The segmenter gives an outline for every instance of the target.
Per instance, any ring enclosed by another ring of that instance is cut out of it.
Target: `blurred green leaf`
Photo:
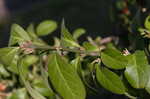
[[[146,29],[150,30],[150,16],[147,16],[145,20],[145,21],[144,25]]]
[[[71,34],[71,32],[70,34],[68,30],[65,26],[65,24],[63,20],[61,27],[61,45],[65,47],[80,47],[80,46],[76,41]]]
[[[148,81],[145,87],[146,91],[150,94],[150,65],[148,68],[149,73],[148,71],[149,74],[148,75]]]
[[[28,80],[27,79],[27,75],[26,77],[27,74],[25,70],[24,69],[24,65],[23,58],[21,55],[19,62],[17,66],[19,71],[19,75],[25,86],[30,95],[34,98],[32,99],[47,99],[39,93],[39,92],[32,88]]]
[[[38,56],[34,55],[30,55],[26,56],[23,60],[24,60],[24,65],[29,66],[36,63],[39,59]]]
[[[93,45],[92,44],[88,42],[84,42],[83,44],[83,48],[84,47],[86,51],[99,51],[99,48],[97,46]]]
[[[81,64],[79,55],[78,57],[71,61],[72,66],[74,67],[77,72],[78,72],[78,69]]]
[[[149,68],[147,59],[145,54],[144,51],[137,51],[132,55],[128,56],[128,62],[125,72],[125,76],[128,81],[131,85],[132,87],[137,88],[143,88],[145,87],[147,82],[148,82],[148,76]]]
[[[104,52],[101,53],[101,58],[103,63],[108,67],[114,69],[124,69],[125,68],[127,64],[127,60],[125,56],[119,51],[116,49],[111,48],[107,48]]]
[[[73,34],[73,38],[76,40],[82,35],[86,33],[86,30],[82,28],[77,28],[79,29],[74,30]]]
[[[0,75],[5,76],[3,77],[7,77],[11,75],[10,74],[6,69],[7,68],[3,68],[5,67],[1,64],[0,65]]]
[[[33,88],[44,96],[50,96],[50,92],[46,85],[45,84],[44,82],[43,84],[43,79],[40,77],[38,77],[38,78],[34,80],[32,86],[33,84]]]
[[[16,24],[13,24],[11,28],[11,34],[9,42],[9,44],[7,45],[11,46],[16,44],[19,43],[26,41],[31,41],[31,39],[26,31],[20,26]]]
[[[20,88],[22,89],[18,89],[14,91],[11,95],[6,98],[8,99],[29,99],[27,92],[25,88]]]
[[[33,44],[38,45],[46,45],[46,43],[36,35],[35,31],[34,26],[35,25],[31,24],[27,27],[27,31],[30,37],[32,38]]]
[[[0,48],[0,62],[5,65],[8,66],[10,66],[11,65],[13,60],[14,60],[15,54],[16,56],[19,49],[19,47],[7,47],[5,48]]]
[[[44,68],[42,62],[42,57],[40,55],[40,60],[39,64],[40,62],[39,66],[40,64],[41,75],[43,82],[48,91],[49,97],[53,99],[57,98],[55,97],[56,95],[52,89],[51,85],[49,84],[48,77],[48,73]]]
[[[55,21],[51,20],[46,20],[42,22],[37,26],[36,31],[38,36],[44,36],[49,34],[55,31],[57,27],[57,23]]]
[[[106,68],[99,68],[99,66],[97,66],[96,69],[96,77],[98,81],[103,87],[112,92],[118,94],[125,94],[126,90],[124,85],[119,76],[113,72]]]
[[[65,99],[85,99],[86,95],[85,89],[83,83],[82,84],[81,80],[78,75],[74,68],[72,66],[68,66],[71,65],[65,61],[64,60],[62,57],[57,54],[53,54],[48,57],[48,70],[49,76],[53,86],[58,93]]]

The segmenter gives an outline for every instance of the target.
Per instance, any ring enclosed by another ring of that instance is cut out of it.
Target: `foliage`
[[[3,93],[2,96],[7,99],[69,99],[84,99],[91,95],[100,94],[103,88],[110,92],[115,94],[124,95],[132,99],[143,98],[147,97],[143,93],[150,94],[150,74],[149,55],[150,57],[149,48],[149,43],[141,49],[140,51],[138,47],[132,47],[132,43],[137,44],[137,42],[133,42],[129,45],[127,49],[123,50],[118,43],[114,43],[116,39],[112,37],[108,37],[104,38],[98,37],[94,39],[90,37],[87,37],[87,41],[80,42],[79,38],[86,33],[86,30],[82,28],[78,28],[71,33],[70,32],[65,25],[64,19],[62,22],[61,27],[61,35],[60,39],[56,37],[52,40],[49,41],[54,42],[50,44],[42,40],[40,37],[50,35],[56,30],[58,26],[56,22],[52,20],[46,20],[37,25],[31,24],[25,29],[17,24],[13,24],[11,28],[11,33],[9,42],[8,47],[0,48],[0,78],[1,76],[0,91]],[[139,35],[142,40],[150,39],[150,15],[145,19],[144,28],[137,26],[136,28],[140,33],[135,35]],[[132,30],[133,30],[130,26],[130,18],[124,16],[127,21],[123,24],[128,28],[129,36],[133,38],[132,34]],[[121,10],[127,5],[120,1],[117,5],[118,9]],[[127,12],[121,15],[131,15]],[[129,48],[130,52],[127,50]]]

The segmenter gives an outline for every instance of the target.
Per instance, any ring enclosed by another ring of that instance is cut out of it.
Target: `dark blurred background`
[[[63,17],[64,18],[66,22],[67,26],[70,30],[73,30],[79,27],[82,27],[86,29],[88,34],[86,35],[90,35],[94,37],[98,35],[107,34],[111,32],[112,24],[110,18],[110,8],[112,7],[113,1],[111,0],[63,0],[0,0],[0,2],[4,3],[4,6],[0,8],[1,9],[5,10],[5,14],[4,11],[0,11],[0,16],[2,16],[0,22],[2,24],[0,28],[1,33],[0,34],[0,47],[6,46],[9,36],[10,30],[10,26],[12,23],[16,23],[24,27],[28,25],[32,22],[36,24],[42,21],[47,19],[51,19],[56,21],[60,24]]]
[[[83,27],[87,30],[87,34],[85,34],[91,36],[94,38],[97,36],[101,36],[103,37],[113,35],[121,36],[123,38],[128,34],[123,34],[124,30],[123,31],[118,28],[117,27],[119,23],[119,20],[115,19],[116,17],[117,12],[115,6],[115,2],[120,1],[118,0],[0,0],[0,47],[8,46],[7,45],[10,33],[10,28],[12,23],[16,23],[24,27],[25,27],[31,23],[33,23],[37,24],[44,20],[49,19],[55,20],[56,21],[60,24],[63,17],[65,19],[67,27],[72,31],[73,30],[79,27]],[[95,97],[88,96],[88,99],[127,99],[126,97],[122,96],[118,96],[111,93],[107,91],[104,91],[100,96],[96,95],[95,96]],[[140,8],[141,7],[146,7],[148,8],[150,4],[150,0],[138,0],[136,1]],[[132,11],[136,14],[138,7]],[[86,38],[81,38],[82,41]],[[121,1],[125,1],[127,0],[123,0]]]

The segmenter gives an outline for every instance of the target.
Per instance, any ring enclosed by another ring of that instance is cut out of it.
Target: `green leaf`
[[[19,71],[19,75],[25,86],[30,95],[34,98],[32,99],[47,99],[43,96],[39,93],[39,92],[32,88],[30,84],[27,80],[26,77],[27,79],[26,73],[24,69],[23,57],[21,55],[19,62],[17,66]]]
[[[125,72],[125,76],[128,81],[131,85],[132,87],[137,88],[143,88],[145,87],[148,80],[148,75],[149,69],[147,68],[149,68],[147,59],[145,54],[144,51],[137,51],[132,55],[128,56],[128,62]]]
[[[144,25],[146,29],[150,30],[150,16],[146,16],[148,17],[145,19],[145,21]]]
[[[9,44],[7,45],[11,46],[18,43],[26,41],[31,41],[31,39],[26,31],[20,26],[16,24],[13,24],[11,28],[11,34],[9,42]]]
[[[125,56],[120,52],[118,50],[111,48],[106,49],[104,52],[101,53],[101,58],[103,63],[108,67],[114,69],[124,69],[125,68],[127,64],[127,60]]]
[[[97,46],[93,45],[92,44],[88,42],[84,42],[83,44],[83,48],[84,47],[86,51],[99,51],[99,48]]]
[[[18,89],[11,94],[7,99],[29,99],[28,96],[27,92],[25,88],[20,88],[22,89]]]
[[[27,31],[29,35],[32,39],[37,39],[38,37],[35,33],[34,25],[32,24],[31,24],[27,27]]]
[[[148,68],[149,73],[148,71],[149,74],[147,75],[149,75],[148,80],[148,81],[145,88],[148,93],[150,94],[150,65]]]
[[[43,84],[43,79],[40,77],[38,77],[38,78],[34,80],[32,85],[34,86],[32,87],[44,96],[50,96],[50,94],[49,90],[45,84],[44,82]]]
[[[10,73],[6,70],[2,64],[0,64],[0,75],[4,76],[5,77],[11,76],[10,75]]]
[[[29,55],[27,56],[23,59],[24,61],[24,65],[29,66],[36,63],[39,59],[38,56],[33,55]]]
[[[70,34],[68,30],[65,26],[65,24],[63,20],[61,27],[61,45],[65,47],[80,47],[80,46],[76,41],[71,34],[71,32]]]
[[[55,21],[51,20],[46,20],[42,22],[37,26],[36,31],[38,36],[44,36],[49,34],[55,31],[57,27],[57,23]]]
[[[1,48],[0,51],[0,62],[5,65],[9,66],[13,63],[11,62],[16,58],[14,58],[16,55],[19,49],[19,47],[7,47],[5,48]]]
[[[80,28],[76,29],[73,33],[73,38],[76,40],[82,35],[86,33],[86,30],[82,28]]]
[[[79,57],[75,58],[75,59],[71,61],[72,66],[74,67],[77,72],[78,72],[78,69],[81,64],[80,61],[80,57]]]
[[[64,99],[85,99],[86,95],[85,89],[83,84],[80,78],[75,70],[71,65],[70,67],[70,64],[65,61],[64,60],[62,57],[57,54],[53,54],[48,57],[48,70],[49,76],[53,86],[55,89],[60,95]]]
[[[41,39],[39,38],[38,37],[35,32],[34,26],[35,25],[31,24],[27,27],[27,31],[30,37],[31,37],[33,42],[32,43],[36,45],[41,45],[42,46],[47,44]]]
[[[41,76],[43,80],[43,84],[44,82],[45,86],[49,92],[48,91],[49,97],[51,97],[53,99],[54,99],[55,95],[56,96],[53,90],[52,89],[51,85],[49,84],[48,77],[48,73],[44,68],[42,62],[42,56],[40,56],[40,60],[39,64],[40,62],[39,66],[40,64]]]
[[[124,85],[119,76],[113,72],[106,68],[99,68],[99,66],[97,66],[96,69],[96,77],[99,83],[106,89],[114,93],[119,94],[125,94],[126,90]]]

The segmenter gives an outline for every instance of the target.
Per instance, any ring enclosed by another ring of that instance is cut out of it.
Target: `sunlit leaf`
[[[86,30],[82,28],[80,28],[76,29],[73,33],[73,38],[76,40],[82,35],[86,33]]]
[[[147,18],[145,20],[144,27],[145,25],[146,29],[150,30],[150,16],[147,16]]]
[[[149,74],[148,75],[148,81],[145,87],[146,91],[150,94],[150,65],[148,68],[149,73],[148,71]]]
[[[19,75],[25,86],[30,95],[34,98],[32,99],[47,99],[39,93],[39,92],[32,88],[32,87],[29,82],[30,81],[25,80],[27,79],[26,73],[24,69],[24,64],[22,58],[21,56],[18,64]]]
[[[44,36],[49,34],[55,31],[57,27],[57,23],[55,21],[51,20],[46,20],[42,22],[37,26],[36,31],[38,36]]]
[[[126,90],[124,85],[119,76],[113,72],[106,68],[99,68],[99,66],[97,66],[96,69],[96,77],[99,83],[106,89],[114,93],[119,94],[125,94]]]
[[[99,48],[97,46],[93,45],[92,44],[88,42],[84,42],[83,44],[83,48],[84,47],[86,51],[99,51]]]
[[[71,61],[72,66],[74,67],[77,72],[80,65],[81,65],[80,61],[80,57],[79,57],[75,58],[75,59]]]
[[[76,41],[68,30],[65,26],[65,24],[63,20],[61,27],[61,45],[65,47],[80,47],[80,46]]]
[[[8,97],[7,99],[29,99],[27,92],[25,88],[20,88],[22,89],[18,89],[15,91],[9,96]]]
[[[37,36],[35,31],[34,26],[35,25],[31,24],[27,27],[27,31],[32,40],[32,43],[36,45],[46,45],[46,43],[41,39]]]
[[[7,77],[11,75],[10,74],[6,69],[7,68],[3,68],[5,67],[1,64],[0,65],[0,75],[5,76],[3,77]]]
[[[70,65],[70,64],[63,60],[65,59],[61,58],[58,54],[53,54],[48,57],[48,70],[49,76],[53,86],[58,93],[65,99],[85,99],[86,95],[85,89],[83,83],[82,84],[81,80],[78,75],[74,68],[71,66]]]
[[[127,63],[127,59],[126,58],[122,53],[115,49],[109,48],[108,48],[103,52],[101,54],[101,58],[103,63],[108,67],[114,69],[124,69],[126,67]]]
[[[1,48],[0,51],[0,62],[5,65],[10,66],[11,65],[13,60],[14,60],[15,54],[16,56],[19,49],[19,47],[7,47],[5,48]]]
[[[9,46],[11,46],[18,43],[26,41],[31,41],[31,39],[26,31],[20,26],[16,24],[13,24],[11,28],[11,34],[9,42]]]
[[[133,55],[129,56],[128,59],[129,60],[125,71],[125,76],[128,81],[131,85],[132,87],[137,88],[143,88],[145,87],[148,80],[148,76],[149,68],[147,59],[144,52],[142,51],[136,51]]]

